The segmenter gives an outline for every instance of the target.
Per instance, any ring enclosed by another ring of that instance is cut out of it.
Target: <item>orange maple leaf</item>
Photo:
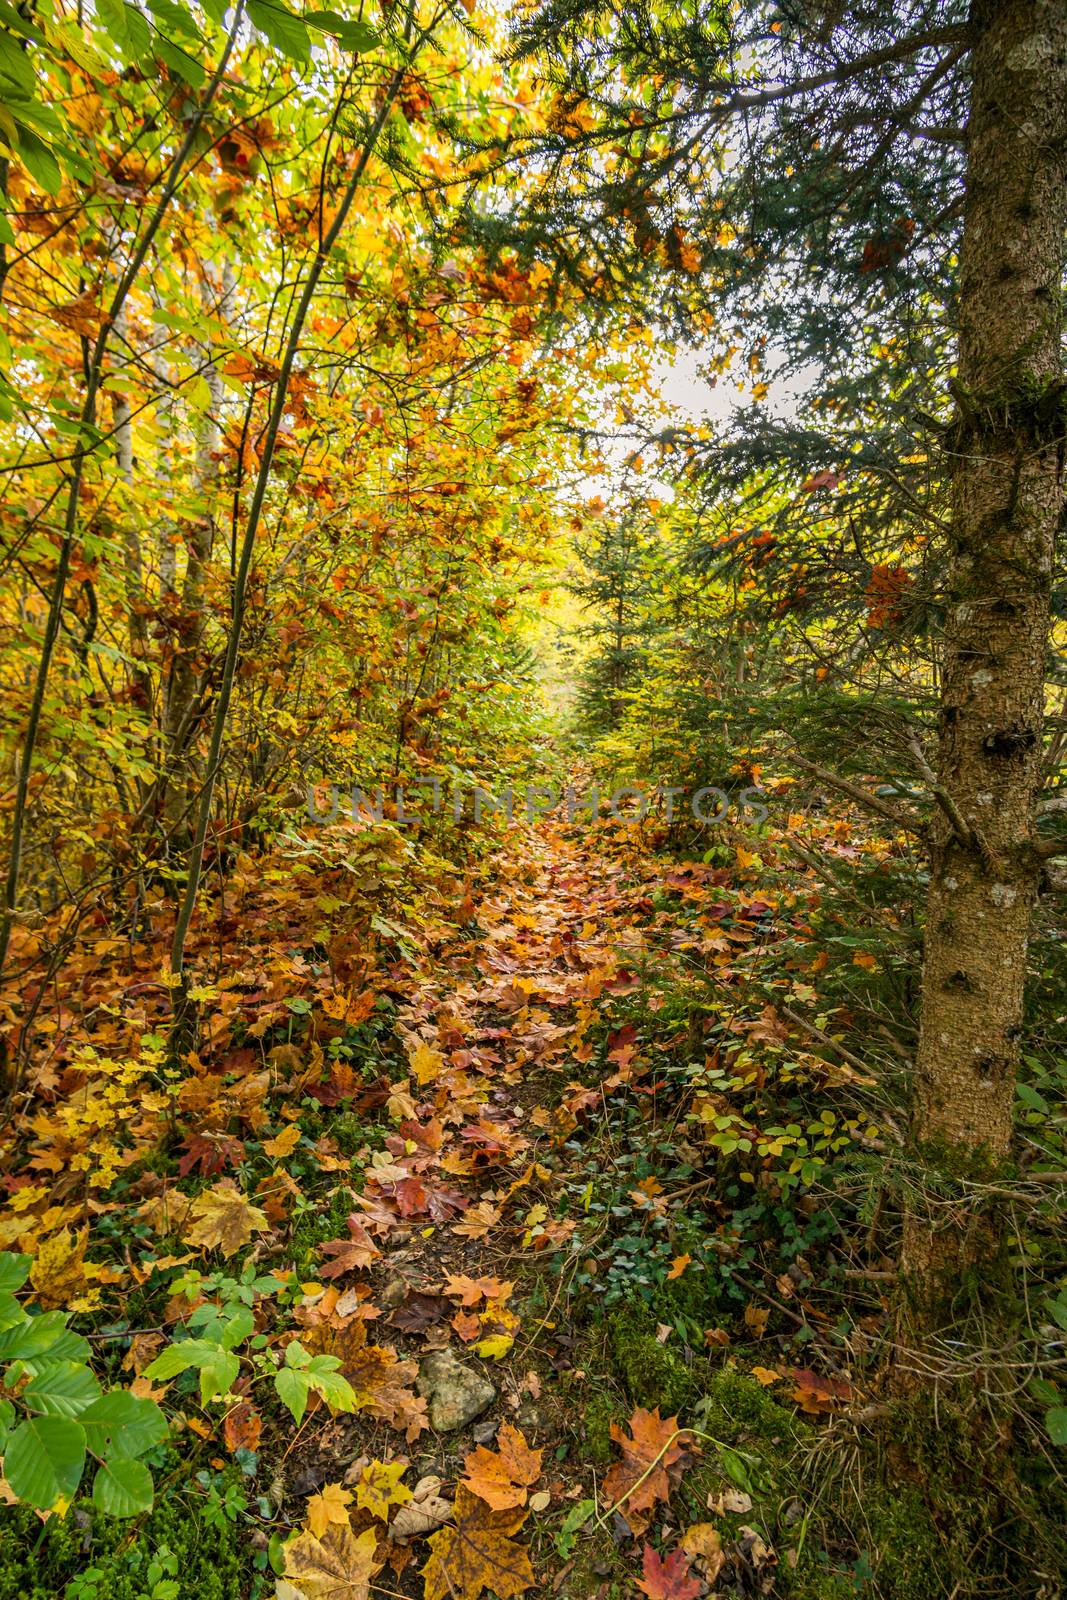
[[[604,1482],[605,1495],[622,1514],[634,1533],[643,1531],[648,1519],[642,1513],[650,1511],[658,1500],[668,1500],[672,1485],[667,1470],[682,1460],[692,1437],[679,1427],[677,1417],[661,1419],[658,1408],[650,1412],[638,1406],[629,1420],[630,1438],[619,1424],[611,1424],[611,1437],[622,1450],[622,1459],[612,1467]]]
[[[529,1488],[541,1473],[542,1450],[530,1448],[520,1430],[505,1422],[500,1428],[497,1439],[499,1449],[496,1453],[481,1445],[465,1459],[466,1476],[463,1481],[470,1490],[497,1511],[525,1505]]]

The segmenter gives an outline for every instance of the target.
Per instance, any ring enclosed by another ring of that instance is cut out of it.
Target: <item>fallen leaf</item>
[[[821,1376],[809,1368],[795,1368],[791,1372],[794,1386],[791,1397],[806,1414],[817,1416],[825,1414],[852,1398],[852,1388],[847,1380]]]
[[[483,1298],[489,1300],[506,1300],[510,1295],[514,1287],[514,1282],[505,1282],[489,1277],[474,1279],[467,1276],[448,1274],[443,1290],[444,1294],[452,1298],[458,1298],[462,1307],[467,1308],[477,1305]]]
[[[250,1203],[230,1179],[224,1179],[195,1198],[191,1207],[192,1221],[185,1227],[182,1236],[187,1243],[208,1249],[219,1248],[225,1257],[231,1256],[249,1242],[253,1233],[267,1231],[269,1226],[264,1211]]]
[[[339,1483],[329,1483],[319,1492],[309,1497],[305,1513],[307,1526],[315,1537],[321,1539],[331,1525],[346,1527],[350,1524],[349,1506],[353,1498],[352,1494]]]
[[[760,1307],[751,1301],[746,1307],[743,1314],[745,1325],[757,1340],[764,1336],[769,1316],[769,1309],[765,1307]]]
[[[355,1499],[357,1506],[384,1522],[388,1520],[390,1506],[401,1506],[412,1498],[412,1491],[399,1481],[409,1463],[404,1459],[386,1464],[376,1460],[364,1467],[355,1486]]]
[[[384,1563],[376,1558],[378,1535],[373,1527],[356,1536],[347,1525],[329,1524],[321,1538],[310,1532],[301,1532],[284,1546],[284,1571],[307,1600],[367,1600],[371,1580]]]
[[[706,1502],[707,1508],[719,1515],[728,1514],[745,1514],[752,1510],[752,1499],[746,1492],[729,1488],[718,1494],[709,1494]]]
[[[720,1536],[713,1524],[704,1522],[691,1525],[681,1537],[680,1544],[685,1553],[695,1561],[708,1582],[713,1583],[725,1563]]]
[[[83,1229],[76,1235],[66,1227],[38,1244],[30,1272],[30,1281],[37,1293],[37,1298],[43,1309],[69,1308],[70,1304],[86,1286],[86,1276],[84,1260],[89,1230]]]
[[[362,1270],[371,1264],[381,1253],[362,1222],[356,1215],[352,1213],[347,1220],[349,1238],[326,1241],[317,1247],[321,1255],[333,1258],[327,1266],[320,1266],[318,1270],[319,1276],[326,1280],[342,1276],[346,1273]]]
[[[494,1510],[462,1484],[458,1485],[454,1509],[455,1525],[441,1528],[430,1540],[431,1555],[423,1569],[425,1600],[475,1600],[487,1588],[502,1600],[509,1600],[534,1584],[536,1580],[527,1550],[511,1538],[527,1519],[524,1509]]]
[[[619,1424],[611,1424],[610,1434],[622,1451],[622,1460],[613,1466],[604,1481],[604,1497],[612,1506],[620,1511],[634,1532],[643,1531],[647,1519],[641,1514],[651,1510],[657,1500],[668,1500],[671,1486],[667,1469],[682,1460],[690,1436],[678,1427],[677,1416],[662,1420],[657,1409],[650,1411],[638,1407],[629,1420],[630,1438]]]
[[[466,1475],[463,1481],[470,1490],[494,1509],[502,1510],[526,1504],[528,1488],[539,1478],[543,1451],[530,1448],[520,1430],[506,1422],[501,1425],[497,1438],[498,1451],[490,1451],[482,1445],[465,1458]]]
[[[650,1545],[646,1543],[643,1550],[642,1564],[643,1578],[637,1581],[637,1586],[652,1600],[695,1600],[702,1592],[704,1585],[690,1574],[689,1563],[683,1550],[675,1549],[664,1558]]]
[[[227,1449],[233,1454],[239,1449],[255,1452],[259,1443],[262,1427],[262,1419],[249,1402],[244,1402],[227,1413],[223,1422],[223,1438]]]
[[[264,1142],[263,1148],[265,1153],[275,1159],[286,1159],[291,1155],[299,1142],[301,1135],[300,1127],[295,1123],[291,1123],[279,1135]]]
[[[398,1510],[389,1527],[389,1538],[395,1541],[404,1542],[435,1530],[450,1520],[452,1515],[452,1505],[440,1496],[442,1480],[437,1475],[425,1475],[415,1486],[411,1499]]]

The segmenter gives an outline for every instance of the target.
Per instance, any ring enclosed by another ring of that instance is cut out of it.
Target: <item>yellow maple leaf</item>
[[[528,1515],[523,1509],[495,1510],[475,1495],[461,1482],[458,1486],[454,1506],[455,1526],[443,1528],[429,1539],[431,1554],[423,1570],[425,1600],[476,1600],[486,1588],[503,1600],[509,1600],[534,1584],[536,1580],[526,1548],[512,1539]]]
[[[378,1535],[372,1527],[356,1537],[349,1528],[330,1524],[320,1539],[310,1532],[301,1533],[287,1543],[284,1552],[284,1572],[307,1600],[367,1600],[371,1580],[384,1563],[378,1560],[376,1554]]]
[[[496,1333],[479,1340],[473,1347],[474,1351],[484,1358],[501,1359],[508,1354],[514,1343],[514,1336],[504,1333]]]
[[[271,1157],[283,1159],[292,1154],[301,1136],[300,1128],[296,1123],[292,1123],[284,1129],[275,1137],[264,1142],[263,1148],[265,1153]]]
[[[415,1049],[409,1053],[409,1064],[416,1082],[421,1086],[435,1081],[439,1076],[444,1064],[443,1056],[420,1039]]]
[[[395,1461],[387,1464],[374,1460],[364,1467],[355,1486],[355,1499],[357,1506],[383,1521],[387,1521],[390,1506],[401,1505],[412,1498],[412,1491],[399,1481],[408,1465],[406,1460]]]
[[[30,1273],[30,1279],[42,1307],[47,1310],[69,1305],[87,1285],[84,1258],[88,1237],[88,1229],[82,1229],[76,1236],[67,1227],[39,1243]]]
[[[306,1523],[312,1534],[320,1540],[331,1525],[349,1526],[349,1507],[354,1495],[339,1483],[329,1483],[319,1492],[308,1499],[306,1507]]]
[[[204,1248],[217,1248],[228,1258],[250,1241],[253,1232],[269,1231],[269,1223],[264,1212],[249,1202],[231,1179],[224,1179],[195,1198],[190,1209],[192,1221],[181,1234],[187,1243]]]

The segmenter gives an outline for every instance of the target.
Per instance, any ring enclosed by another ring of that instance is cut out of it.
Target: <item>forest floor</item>
[[[79,1506],[1,1594],[475,1598],[483,1592],[688,1600],[703,1594],[806,1592],[792,1587],[817,1552],[821,1570],[862,1573],[862,1550],[833,1553],[809,1531],[810,1508],[794,1491],[837,1412],[861,1393],[851,1367],[885,1323],[874,1251],[865,1313],[842,1325],[833,1280],[845,1263],[830,1216],[799,1181],[816,1186],[825,1151],[877,1143],[879,1129],[836,1103],[869,1082],[833,1049],[812,1044],[766,1001],[767,980],[798,1004],[812,995],[789,940],[810,939],[816,881],[796,874],[767,888],[764,858],[736,840],[719,848],[728,864],[669,861],[648,851],[640,829],[580,829],[552,820],[507,832],[500,849],[463,876],[417,856],[396,833],[324,830],[316,846],[239,860],[193,943],[202,1040],[181,1067],[167,1066],[161,904],[135,936],[90,940],[80,968],[37,1011],[41,1060],[9,1138],[3,1246],[34,1256],[31,1284],[42,1306],[73,1308],[114,1381],[160,1401],[173,1420],[157,1462],[157,1506],[134,1540]],[[358,1410],[334,1415],[313,1393],[297,1426],[269,1380],[292,1342],[332,1358],[355,1391]],[[235,1309],[253,1312],[232,1342],[240,1372],[209,1396],[192,1370],[165,1382],[160,1356]],[[76,1576],[95,1562],[100,1588]]]

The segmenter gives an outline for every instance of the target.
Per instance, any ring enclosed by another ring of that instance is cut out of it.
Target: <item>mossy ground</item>
[[[778,1560],[762,1577],[783,1600],[939,1600],[961,1595],[1058,1595],[1067,1572],[1067,1507],[1057,1497],[1053,1477],[1005,1452],[950,1400],[892,1406],[866,1430],[848,1422],[809,1421],[778,1400],[732,1360],[690,1363],[656,1338],[654,1319],[643,1309],[627,1308],[601,1318],[587,1330],[580,1352],[584,1370],[580,1455],[599,1472],[617,1456],[609,1430],[638,1405],[677,1415],[699,1438],[702,1457],[685,1474],[672,1499],[670,1520],[680,1528],[710,1518],[720,1531],[725,1551],[741,1547],[744,1529],[753,1529],[773,1550]],[[623,1543],[609,1521],[585,1529],[559,1593],[566,1600],[615,1600],[632,1595],[640,1545]],[[757,1576],[727,1562],[724,1593],[744,1593]],[[709,1499],[721,1507],[723,1492],[736,1492],[739,1511],[709,1511]]]
[[[6,1508],[0,1523],[0,1600],[53,1600],[61,1593],[69,1600],[169,1600],[193,1596],[198,1600],[252,1600],[273,1591],[273,1578],[249,1574],[247,1526],[228,1517],[215,1496],[211,1511],[205,1516],[203,1495],[179,1491],[160,1494],[151,1515],[133,1525],[101,1515],[87,1502],[42,1526],[29,1508]]]

